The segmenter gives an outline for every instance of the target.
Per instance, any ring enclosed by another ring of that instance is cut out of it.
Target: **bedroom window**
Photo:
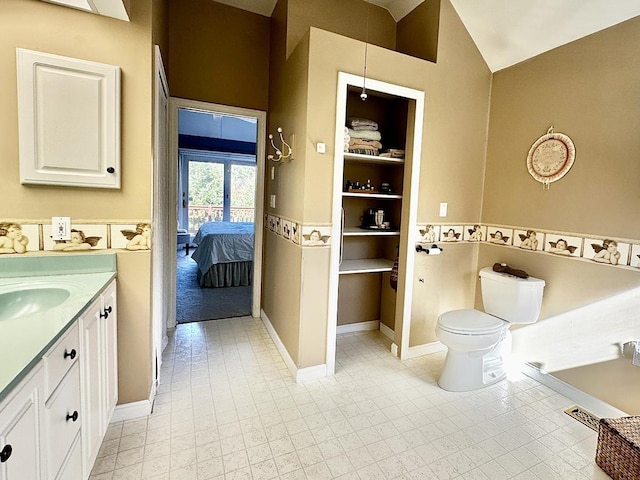
[[[219,152],[180,152],[181,177],[187,181],[182,183],[182,204],[186,222],[190,233],[195,233],[204,222],[253,222],[255,207],[255,181],[256,169],[255,156],[223,153]]]

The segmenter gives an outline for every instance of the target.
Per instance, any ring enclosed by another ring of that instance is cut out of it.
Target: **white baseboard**
[[[604,418],[627,416],[628,414],[578,389],[555,377],[549,373],[529,363],[526,363],[521,366],[522,373],[575,402],[575,403],[597,416]]]
[[[354,323],[343,325],[338,325],[336,330],[336,334],[343,334],[364,331],[371,331],[380,329],[381,324],[378,320],[372,320],[374,321],[369,321]]]
[[[394,341],[395,331],[390,328],[386,325],[380,321],[379,326],[380,332],[392,341]]]
[[[441,342],[437,341],[431,343],[409,347],[407,353],[406,358],[403,359],[408,359],[439,352],[446,350],[446,346],[441,343]]]
[[[153,382],[150,394],[148,399],[144,400],[120,405],[116,405],[110,423],[130,420],[147,416],[151,414],[157,390],[157,386],[155,382]]]
[[[298,368],[287,350],[265,312],[261,308],[261,318],[267,330],[287,367],[290,371],[295,379],[296,383],[322,378],[327,376],[327,369],[326,364],[324,364],[303,368]]]

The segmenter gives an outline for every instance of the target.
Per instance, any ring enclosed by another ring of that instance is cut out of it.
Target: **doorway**
[[[243,315],[259,316],[261,288],[264,162],[266,126],[266,112],[174,98],[171,101],[171,134],[176,190],[176,218],[179,230],[188,235],[186,243],[184,233],[178,246],[176,268],[176,323],[224,318]],[[250,229],[252,235],[249,244],[246,236],[242,239],[245,249],[227,243],[227,251],[214,239],[224,235],[229,239],[228,228],[233,233],[239,229]],[[218,228],[223,228],[225,233],[219,234]]]

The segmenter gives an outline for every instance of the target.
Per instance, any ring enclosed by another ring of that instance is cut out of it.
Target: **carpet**
[[[197,265],[190,255],[185,255],[183,250],[179,250],[177,261],[177,284],[176,319],[177,323],[184,323],[247,316],[251,314],[252,286],[246,286],[222,288],[201,288],[196,280]]]

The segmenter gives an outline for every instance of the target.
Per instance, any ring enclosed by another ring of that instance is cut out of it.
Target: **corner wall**
[[[640,120],[640,109],[635,99],[640,98],[640,64],[637,53],[637,39],[640,34],[640,18],[636,18],[554,50],[495,74],[493,84],[484,200],[482,218],[483,223],[537,230],[541,241],[537,252],[524,251],[517,247],[504,247],[484,244],[480,247],[479,267],[500,261],[508,263],[546,281],[541,318],[537,324],[514,329],[514,351],[526,361],[534,363],[560,379],[630,414],[640,414],[640,368],[630,367],[630,359],[622,358],[619,345],[637,337],[640,330],[640,300],[632,293],[640,287],[640,270],[635,266],[606,265],[594,263],[591,244],[610,238],[626,239],[627,249],[622,263],[627,263],[628,255],[638,264],[634,255],[640,252],[640,147],[637,131]],[[575,163],[569,172],[546,190],[528,174],[526,163],[528,149],[552,124],[555,131],[570,136],[576,147]],[[556,236],[573,236],[595,240],[573,241],[583,258],[569,258],[544,252]],[[482,305],[478,294],[476,304]]]

